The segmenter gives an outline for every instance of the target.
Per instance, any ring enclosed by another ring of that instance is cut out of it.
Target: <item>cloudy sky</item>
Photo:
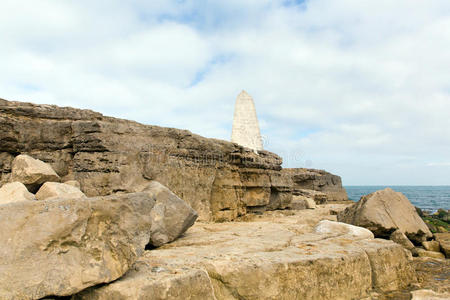
[[[73,0],[0,0],[0,98],[93,109],[107,115],[136,120],[141,123],[188,129],[203,136],[230,139],[235,98],[243,88],[254,97],[267,149],[283,156],[285,167],[310,167],[324,169],[341,175],[345,185],[450,185],[450,0],[271,0],[196,0],[109,1]]]

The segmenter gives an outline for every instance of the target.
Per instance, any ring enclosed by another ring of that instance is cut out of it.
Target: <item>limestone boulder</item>
[[[142,192],[91,198],[57,199],[11,203],[0,206],[0,246],[0,299],[10,300],[15,299],[39,299],[46,296],[65,296],[74,294],[88,287],[113,281],[122,276],[142,254],[148,244],[159,245],[173,240],[183,233],[195,221],[196,213],[183,201],[157,182],[153,182]]]
[[[424,241],[423,243],[422,241],[422,246],[428,251],[440,252],[440,243],[437,241]]]
[[[69,185],[70,185],[75,187],[79,189],[81,188],[81,186],[79,182],[75,180],[69,180],[63,183]]]
[[[417,253],[419,257],[428,257],[432,258],[445,259],[445,255],[440,252],[431,251],[425,250],[421,248],[416,248]]]
[[[293,196],[292,203],[291,201],[290,207],[291,209],[296,210],[311,209],[315,209],[316,207],[316,205],[313,199],[308,197],[302,196]]]
[[[450,258],[450,233],[436,233],[434,234],[435,240],[439,242],[441,251],[444,253],[447,258]]]
[[[24,201],[35,200],[35,196],[27,190],[27,189],[22,183],[18,182],[13,182],[11,183],[7,183],[3,185],[0,189],[0,205],[8,203]]]
[[[197,212],[167,188],[158,182],[152,181],[149,185],[145,187],[143,191],[145,192],[155,200],[155,204],[151,214],[152,225],[150,230],[151,234],[151,238],[150,242],[153,246],[157,247],[172,241],[178,237],[194,224],[198,216]]]
[[[326,220],[321,220],[315,228],[315,232],[323,234],[340,236],[344,235],[348,235],[355,239],[374,239],[373,233],[369,230],[364,228],[351,225],[343,223]]]
[[[51,182],[45,182],[41,187],[36,194],[36,200],[47,200],[60,198],[75,199],[84,198],[86,197],[83,192],[80,191],[80,189],[72,185],[67,184],[63,183]]]
[[[378,237],[388,238],[394,231],[398,229],[406,235],[411,240],[417,243],[424,241],[433,235],[427,226],[417,213],[414,207],[406,197],[402,193],[396,192],[389,188],[384,189],[362,197],[361,200],[338,214],[338,221],[359,226],[364,227],[370,230]]]
[[[390,240],[394,241],[395,243],[399,244],[405,248],[411,251],[415,248],[414,245],[406,236],[401,230],[397,229],[397,230],[393,232],[390,236]]]
[[[19,155],[15,157],[12,163],[11,174],[11,181],[16,182],[14,181],[21,182],[32,192],[37,191],[40,186],[44,183],[48,181],[53,182],[59,182],[60,178],[52,168],[50,165],[44,162],[27,155]]]

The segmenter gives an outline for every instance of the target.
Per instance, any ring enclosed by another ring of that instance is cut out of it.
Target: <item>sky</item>
[[[141,123],[186,129],[207,137],[230,140],[235,99],[241,90],[246,90],[254,98],[266,149],[281,155],[284,167],[304,167],[322,169],[341,175],[344,185],[450,185],[450,0],[444,0],[296,0],[239,0],[209,1],[155,0],[149,1],[89,0],[0,0],[0,98],[11,100],[91,109],[110,116],[135,120]]]

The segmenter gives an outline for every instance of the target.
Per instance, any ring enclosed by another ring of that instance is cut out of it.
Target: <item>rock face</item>
[[[147,244],[160,245],[165,242],[169,242],[181,235],[196,220],[196,214],[185,202],[164,190],[162,186],[154,183],[143,192],[92,198],[70,199],[60,199],[12,203],[0,206],[0,246],[0,299],[38,299],[49,295],[64,296],[73,294],[93,285],[110,282],[122,276],[143,253]]]
[[[190,227],[194,224],[198,216],[196,212],[188,205],[174,194],[166,187],[155,181],[153,181],[143,190],[150,194],[155,201],[151,214],[152,223],[151,228],[151,244],[157,247],[175,240]]]
[[[393,232],[390,236],[390,240],[394,241],[396,243],[401,245],[406,249],[410,250],[411,252],[415,248],[414,245],[406,236],[401,230],[397,229],[397,230]]]
[[[434,234],[436,241],[438,241],[440,245],[440,248],[447,258],[450,258],[450,233],[436,233]]]
[[[316,205],[313,199],[311,198],[306,197],[302,196],[294,196],[290,207],[295,210],[310,209],[315,209],[316,207]]]
[[[73,199],[85,198],[86,196],[77,188],[71,185],[62,183],[50,182],[44,183],[36,194],[36,200],[45,200],[62,198]]]
[[[253,99],[249,94],[243,91],[238,95],[236,102],[235,107],[231,141],[245,147],[258,151],[263,150],[263,146],[260,131],[259,124]]]
[[[345,189],[343,188],[341,178],[337,176],[322,170],[309,169],[301,168],[295,169],[283,169],[282,172],[291,178],[293,182],[293,194],[302,194],[301,190],[312,190],[322,192],[327,195],[327,201],[348,201],[348,196]]]
[[[219,140],[203,138],[188,131],[144,125],[129,121],[107,117],[93,111],[0,100],[0,127],[6,129],[0,131],[0,185],[10,180],[12,160],[19,154],[28,154],[51,165],[63,181],[74,180],[79,182],[82,190],[88,197],[109,195],[118,192],[128,193],[138,191],[152,180],[159,181],[194,208],[199,214],[200,220],[216,220],[221,221],[232,220],[253,210],[285,208],[290,204],[292,181],[280,172],[282,160],[275,154],[265,151],[254,152],[233,143]]]
[[[75,299],[103,300],[110,299],[122,300],[129,299],[162,299],[160,287],[167,288],[167,299],[329,299],[359,299],[367,296],[368,291],[375,289],[386,291],[400,289],[415,281],[415,274],[402,247],[390,241],[373,239],[371,233],[361,228],[363,235],[348,234],[353,230],[333,230],[319,233],[314,231],[314,225],[309,226],[305,222],[311,214],[321,212],[318,210],[297,211],[298,215],[278,219],[271,215],[270,220],[251,222],[215,223],[211,224],[197,223],[180,239],[155,250],[147,251],[136,263],[137,268],[120,279],[108,285],[89,289],[77,295]],[[182,289],[176,292],[171,288],[175,285],[185,287],[186,291],[193,291],[195,296],[188,298]],[[343,228],[354,228],[346,224],[337,224]]]
[[[361,197],[361,200],[338,214],[338,221],[367,228],[373,232],[375,236],[389,238],[392,232],[398,229],[406,235],[411,240],[419,243],[432,236],[431,232],[417,213],[414,207],[402,193],[396,192],[389,188]]]
[[[35,200],[35,196],[27,190],[27,189],[22,183],[18,182],[11,182],[13,183],[8,183],[4,185],[0,188],[0,205],[8,203],[24,201],[33,200]]]
[[[59,177],[49,164],[47,164],[37,159],[35,159],[27,155],[19,155],[12,161],[12,166],[11,181],[21,182],[27,186],[30,191],[34,192],[44,183],[48,181],[58,181],[59,183],[60,178]]]

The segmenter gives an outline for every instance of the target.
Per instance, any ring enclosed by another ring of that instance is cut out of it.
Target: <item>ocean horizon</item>
[[[393,189],[395,191],[403,193],[411,202],[414,205],[424,210],[434,212],[441,208],[446,210],[450,209],[450,185],[429,186],[423,185],[408,185],[410,186],[402,185],[347,185],[343,187],[346,189],[349,199],[355,202],[359,201],[362,196],[384,189],[388,187]]]

